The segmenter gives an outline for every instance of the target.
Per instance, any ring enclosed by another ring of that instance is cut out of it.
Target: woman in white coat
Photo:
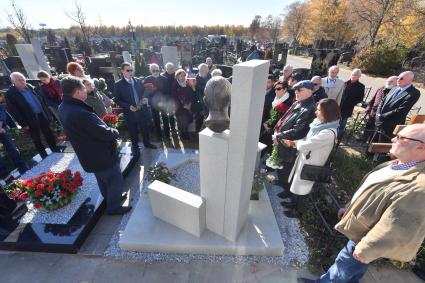
[[[285,212],[285,215],[291,217],[296,216],[296,209],[299,204],[300,196],[309,194],[315,182],[301,179],[300,175],[304,165],[307,164],[324,166],[335,144],[340,116],[340,110],[336,101],[332,99],[323,99],[318,102],[316,112],[316,119],[310,125],[310,130],[304,140],[299,140],[295,141],[287,140],[282,141],[288,146],[296,147],[298,151],[298,156],[293,168],[289,177],[289,182],[292,178],[292,184],[290,188],[292,202],[282,202],[282,206],[293,209]]]

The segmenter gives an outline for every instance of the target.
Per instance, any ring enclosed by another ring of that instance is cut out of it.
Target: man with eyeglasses
[[[389,153],[397,159],[380,165],[367,175],[347,206],[338,212],[338,216],[341,220],[336,224],[335,229],[346,236],[349,240],[345,247],[340,251],[334,263],[325,274],[315,281],[301,278],[297,282],[358,282],[367,270],[369,263],[380,258],[386,258],[399,261],[408,262],[414,258],[425,237],[425,124],[415,124],[406,126],[392,141],[392,147]]]
[[[414,73],[410,71],[407,71],[400,74],[397,79],[397,87],[394,88],[388,93],[379,106],[375,118],[376,131],[382,131],[380,142],[388,142],[393,135],[393,132],[396,126],[400,124],[404,124],[407,115],[413,106],[418,100],[420,96],[420,91],[413,86]]]
[[[133,72],[132,65],[125,61],[121,66],[121,70],[123,78],[116,82],[114,88],[114,99],[117,104],[122,107],[124,111],[124,115],[129,131],[132,144],[132,153],[135,158],[139,158],[140,154],[138,143],[139,139],[138,140],[139,130],[142,133],[144,146],[147,148],[156,149],[155,145],[151,144],[149,136],[149,129],[150,119],[149,115],[146,115],[146,107],[148,107],[148,98],[143,97],[144,89],[142,82],[138,79],[133,77]]]
[[[165,108],[166,104],[166,96],[167,78],[161,75],[159,65],[155,64],[150,64],[149,68],[151,75],[147,76],[144,80],[144,86],[148,91],[149,104],[151,105],[152,116],[154,123],[156,132],[159,139],[161,140],[163,136],[161,128],[160,116],[162,117],[165,137],[168,139],[170,138],[170,130],[167,112]]]
[[[313,93],[312,95],[316,103],[322,99],[326,98],[328,97],[324,89],[321,85],[321,77],[319,76],[314,76],[311,80],[311,81],[313,84],[314,88]]]

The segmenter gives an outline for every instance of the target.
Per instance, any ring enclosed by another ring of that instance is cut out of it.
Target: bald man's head
[[[339,67],[335,65],[333,67],[332,65],[329,69],[328,74],[331,79],[336,79],[338,75],[339,71]]]
[[[414,77],[414,73],[411,71],[405,71],[407,72],[403,72],[398,76],[397,85],[402,88],[413,82]]]
[[[396,137],[392,139],[392,147],[390,153],[400,160],[402,163],[424,161],[425,159],[425,124],[413,124],[407,126],[402,130],[398,133]]]

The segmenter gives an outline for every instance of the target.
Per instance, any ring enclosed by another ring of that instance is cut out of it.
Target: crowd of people
[[[132,144],[132,153],[135,158],[140,157],[139,134],[142,134],[144,148],[155,149],[155,145],[151,143],[151,127],[158,140],[164,141],[177,131],[182,140],[190,139],[189,126],[193,123],[195,132],[202,130],[209,111],[204,102],[205,87],[212,76],[220,76],[221,72],[212,63],[211,57],[198,66],[198,73],[195,78],[190,78],[184,69],[175,70],[173,63],[165,64],[163,73],[157,63],[150,64],[150,74],[142,80],[133,76],[133,66],[127,61],[121,65],[121,79],[115,82],[114,88],[109,96],[86,75],[82,66],[74,62],[67,64],[68,76],[60,81],[43,71],[38,74],[41,84],[38,88],[28,84],[21,73],[15,72],[10,75],[12,84],[4,96],[8,111],[0,104],[0,139],[16,167],[24,173],[28,168],[7,133],[7,112],[30,135],[37,150],[43,158],[47,155],[41,136],[54,153],[60,150],[49,124],[53,119],[62,126],[84,170],[95,174],[101,193],[106,200],[108,214],[126,214],[132,207],[121,207],[123,181],[119,166],[116,142],[120,132],[101,121],[104,115],[112,112],[113,102],[122,109]],[[422,206],[425,196],[424,162],[425,158],[425,125],[410,125],[397,134],[392,134],[397,124],[404,124],[407,114],[419,98],[420,92],[412,84],[414,77],[412,72],[408,71],[388,78],[385,86],[377,90],[366,108],[368,119],[364,136],[367,140],[392,142],[391,153],[397,160],[382,164],[367,175],[348,206],[340,211],[341,220],[335,227],[349,239],[346,247],[341,251],[335,263],[317,282],[356,282],[363,276],[369,263],[381,257],[402,260],[411,260],[425,236],[425,215]],[[364,100],[365,86],[360,81],[362,74],[359,69],[353,69],[349,80],[345,82],[338,77],[339,69],[337,65],[329,68],[328,76],[323,78],[317,76],[305,81],[290,65],[286,65],[278,79],[271,73],[267,78],[264,105],[260,133],[260,141],[266,144],[268,153],[277,152],[280,162],[277,172],[279,185],[284,189],[279,194],[287,217],[297,217],[302,211],[305,198],[312,190],[314,181],[303,178],[302,172],[307,165],[324,167],[338,142],[342,139],[348,120],[352,115],[356,105]],[[254,49],[250,60],[258,59]],[[0,171],[6,165],[0,163]],[[305,283],[309,279],[299,279]]]
[[[414,77],[412,72],[408,71],[388,78],[386,85],[378,90],[369,102],[365,112],[368,119],[364,137],[370,141],[392,142],[390,153],[395,160],[381,164],[365,177],[350,202],[338,214],[340,221],[335,228],[350,240],[338,255],[334,263],[325,274],[316,280],[299,278],[298,282],[357,282],[365,273],[369,263],[382,257],[403,261],[408,261],[414,258],[425,237],[425,211],[420,208],[425,195],[424,171],[425,157],[425,124],[409,125],[398,133],[393,133],[397,124],[404,124],[408,113],[419,98],[420,92],[412,84]],[[359,69],[353,69],[349,80],[345,81],[338,78],[339,66],[330,66],[327,78],[314,77],[310,80],[300,80],[300,75],[293,72],[293,67],[288,65],[283,68],[283,74],[276,82],[271,74],[267,79],[267,84],[260,136],[260,141],[268,145],[268,153],[279,155],[279,166],[267,169],[277,171],[278,183],[284,190],[276,195],[284,200],[280,204],[285,208],[284,213],[287,217],[299,217],[308,204],[304,197],[312,191],[315,182],[305,174],[309,165],[324,168],[337,144],[342,140],[348,119],[352,116],[355,106],[364,101],[365,87],[360,81],[362,73]]]

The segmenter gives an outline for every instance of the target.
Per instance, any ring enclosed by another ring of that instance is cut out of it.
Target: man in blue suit
[[[124,109],[124,115],[129,131],[132,144],[132,152],[134,157],[139,157],[140,153],[138,145],[138,138],[139,130],[141,130],[144,146],[147,148],[156,149],[155,145],[151,144],[149,137],[149,125],[151,118],[148,102],[148,98],[143,97],[144,89],[142,82],[138,79],[133,77],[133,69],[131,64],[125,61],[121,66],[121,70],[123,77],[115,83],[114,92],[114,98],[116,103]]]

